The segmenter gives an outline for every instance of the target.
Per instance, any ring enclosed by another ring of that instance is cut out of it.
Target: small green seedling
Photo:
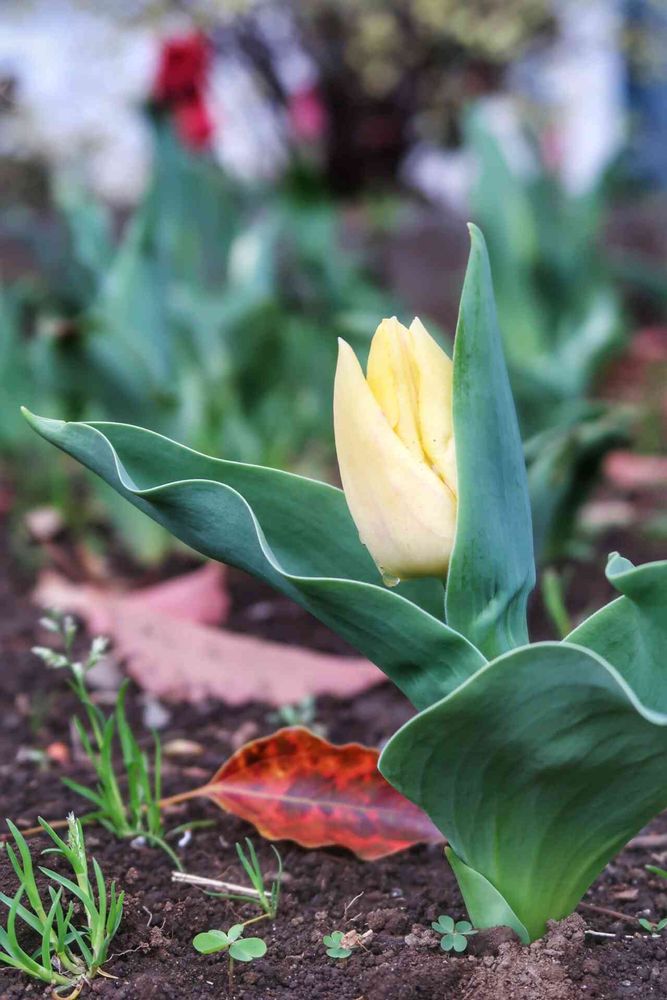
[[[337,959],[347,959],[352,953],[352,949],[341,945],[345,935],[341,930],[331,931],[331,934],[324,936],[322,940],[326,948],[326,953],[330,958]]]
[[[445,951],[454,951],[460,954],[467,949],[470,937],[477,933],[470,922],[464,920],[456,922],[449,915],[440,915],[437,921],[432,922],[432,928],[441,936],[440,947]]]
[[[252,841],[245,837],[247,855],[241,844],[237,842],[235,846],[240,862],[250,881],[254,894],[245,895],[242,891],[217,893],[213,894],[220,898],[239,901],[258,905],[263,912],[259,919],[267,918],[271,920],[275,919],[279,907],[283,869],[281,856],[274,845],[270,845],[277,859],[278,871],[268,891],[266,887],[266,882]]]
[[[315,698],[309,694],[298,702],[282,706],[268,715],[269,721],[285,726],[302,726],[321,736],[326,736],[326,727],[316,721],[317,708]]]
[[[667,880],[667,870],[656,866],[651,865],[647,865],[646,870]]]
[[[47,647],[34,647],[32,651],[52,669],[64,669],[70,673],[70,684],[86,712],[88,727],[77,717],[74,724],[83,749],[91,763],[97,778],[96,788],[92,789],[68,778],[61,779],[65,785],[94,805],[96,810],[81,817],[83,822],[98,822],[120,839],[141,838],[165,851],[177,868],[182,869],[181,862],[166,841],[159,803],[161,796],[161,745],[158,734],[154,731],[154,755],[150,779],[151,766],[147,753],[142,750],[126,718],[125,703],[128,681],[120,687],[114,710],[108,718],[92,700],[86,682],[87,673],[100,661],[109,644],[104,637],[94,637],[87,658],[83,661],[74,660],[74,646],[77,627],[72,617],[53,611],[39,622],[46,629],[60,636],[65,650],[61,653]],[[117,741],[122,759],[122,780],[113,763],[113,749]],[[124,796],[120,789],[123,784],[128,788]]]
[[[98,861],[92,860],[93,878],[90,877],[83,831],[80,821],[71,814],[68,818],[68,838],[65,842],[44,819],[40,819],[40,825],[56,846],[41,853],[61,855],[73,871],[74,880],[42,865],[38,869],[50,882],[47,889],[50,902],[45,904],[36,883],[33,861],[24,837],[13,823],[7,821],[16,849],[8,842],[5,849],[19,881],[19,887],[13,898],[0,891],[0,900],[9,910],[6,926],[0,925],[0,961],[53,987],[55,998],[67,991],[67,1000],[78,997],[85,984],[97,975],[109,976],[101,968],[108,958],[109,946],[119,927],[123,911],[123,892],[117,892],[113,881],[108,891]],[[21,921],[39,940],[38,948],[27,952],[19,942],[16,921]],[[78,924],[78,911],[84,916],[84,924]],[[73,921],[78,900],[77,923]]]
[[[644,918],[638,918],[638,922],[641,927],[653,935],[657,935],[667,928],[667,916],[658,922],[654,923]]]
[[[215,929],[199,933],[193,940],[193,946],[201,954],[207,955],[227,952],[229,961],[228,970],[231,991],[233,979],[234,960],[247,963],[264,956],[267,950],[266,944],[262,939],[255,937],[243,938],[245,924],[234,924],[226,932]]]

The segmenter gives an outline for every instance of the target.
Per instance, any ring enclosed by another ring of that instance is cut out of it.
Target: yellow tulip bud
[[[416,318],[408,330],[396,318],[384,319],[375,332],[370,349],[366,378],[350,345],[340,340],[334,392],[334,425],[339,469],[348,506],[360,535],[386,581],[427,576],[445,576],[455,537],[457,502],[457,483],[452,414],[452,362]]]

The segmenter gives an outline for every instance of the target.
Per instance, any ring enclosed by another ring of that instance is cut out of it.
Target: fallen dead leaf
[[[64,743],[60,741],[50,743],[45,752],[48,758],[55,763],[62,764],[68,764],[70,761],[70,751],[68,746]]]
[[[35,507],[24,515],[24,523],[32,539],[38,542],[45,542],[53,540],[64,528],[64,520],[61,512],[52,506]]]
[[[374,937],[374,931],[370,929],[362,933],[357,932],[353,929],[344,934],[340,942],[341,947],[353,949],[359,947],[364,947]]]
[[[366,660],[316,652],[209,627],[168,613],[153,600],[144,601],[142,591],[119,595],[88,585],[76,585],[51,571],[40,577],[33,599],[43,607],[55,607],[78,614],[85,620],[91,633],[109,635],[114,642],[115,654],[125,660],[128,672],[145,691],[162,700],[181,702],[201,702],[214,697],[234,706],[257,700],[277,707],[299,702],[306,697],[327,694],[343,697],[352,697],[384,680],[384,674]],[[166,607],[174,608],[169,600]]]
[[[607,457],[604,464],[604,471],[606,478],[616,486],[622,489],[664,489],[667,484],[667,457],[659,455],[642,455],[623,450],[617,450],[610,453]]]
[[[302,727],[288,727],[247,744],[233,754],[205,784],[160,800],[161,809],[204,796],[224,810],[253,824],[264,838],[275,840],[289,839],[307,848],[335,845],[345,847],[364,860],[376,860],[420,843],[442,843],[443,837],[426,814],[392,787],[377,769],[379,750],[354,743],[335,745]]]
[[[178,576],[150,587],[143,588],[133,593],[133,600],[139,600],[145,609],[151,608],[176,618],[208,625],[218,625],[224,623],[228,616],[230,600],[226,585],[226,568],[219,563],[207,562],[201,568]]]
[[[177,738],[166,741],[162,746],[162,750],[163,756],[170,758],[187,758],[201,755],[204,751],[204,747],[199,743],[195,741],[183,738]]]
[[[197,569],[152,586],[124,592],[92,584],[75,584],[54,570],[46,570],[40,574],[33,596],[35,601],[43,607],[53,607],[75,613],[84,618],[92,634],[111,634],[116,615],[112,609],[116,602],[131,602],[133,608],[163,614],[171,618],[216,626],[226,620],[229,608],[229,596],[226,588],[225,566],[210,562]]]
[[[612,891],[612,895],[614,899],[624,901],[633,901],[637,899],[639,892],[638,888],[627,887]]]

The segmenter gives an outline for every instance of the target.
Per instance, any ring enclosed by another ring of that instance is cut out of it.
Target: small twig
[[[44,828],[40,826],[37,826],[19,830],[24,837],[33,837],[44,833]],[[54,829],[62,829],[68,826],[68,821],[59,819],[48,823]],[[11,838],[11,834],[7,833],[0,833],[0,843],[4,843]]]
[[[240,894],[257,899],[260,899],[260,893],[253,888],[237,884],[178,871],[172,871],[171,877],[173,882],[178,882],[206,887],[227,893]]]
[[[343,921],[348,921],[347,914],[349,910],[355,902],[363,896],[365,890],[363,890],[354,897],[345,905],[343,915]],[[349,919],[351,920],[358,919],[355,917]]]
[[[619,920],[632,925],[637,925],[637,920],[635,918],[616,910],[590,903],[580,902],[579,907],[611,918],[615,920]]]

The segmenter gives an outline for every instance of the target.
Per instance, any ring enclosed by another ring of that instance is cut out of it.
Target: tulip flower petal
[[[418,381],[411,350],[411,344],[408,330],[393,317],[380,323],[372,340],[368,358],[367,375],[368,386],[380,407],[390,427],[418,461],[423,461],[424,457],[419,428]]]
[[[429,334],[419,319],[415,317],[409,329],[412,345],[412,351],[418,379],[418,401],[422,448],[428,460],[445,484],[457,494],[457,480],[452,409],[452,387],[453,371],[452,361]]]
[[[348,344],[341,340],[334,392],[334,422],[338,459],[346,499],[362,540],[386,577],[445,576],[456,524],[456,500],[429,466],[418,460],[392,429],[365,378],[356,356]]]

